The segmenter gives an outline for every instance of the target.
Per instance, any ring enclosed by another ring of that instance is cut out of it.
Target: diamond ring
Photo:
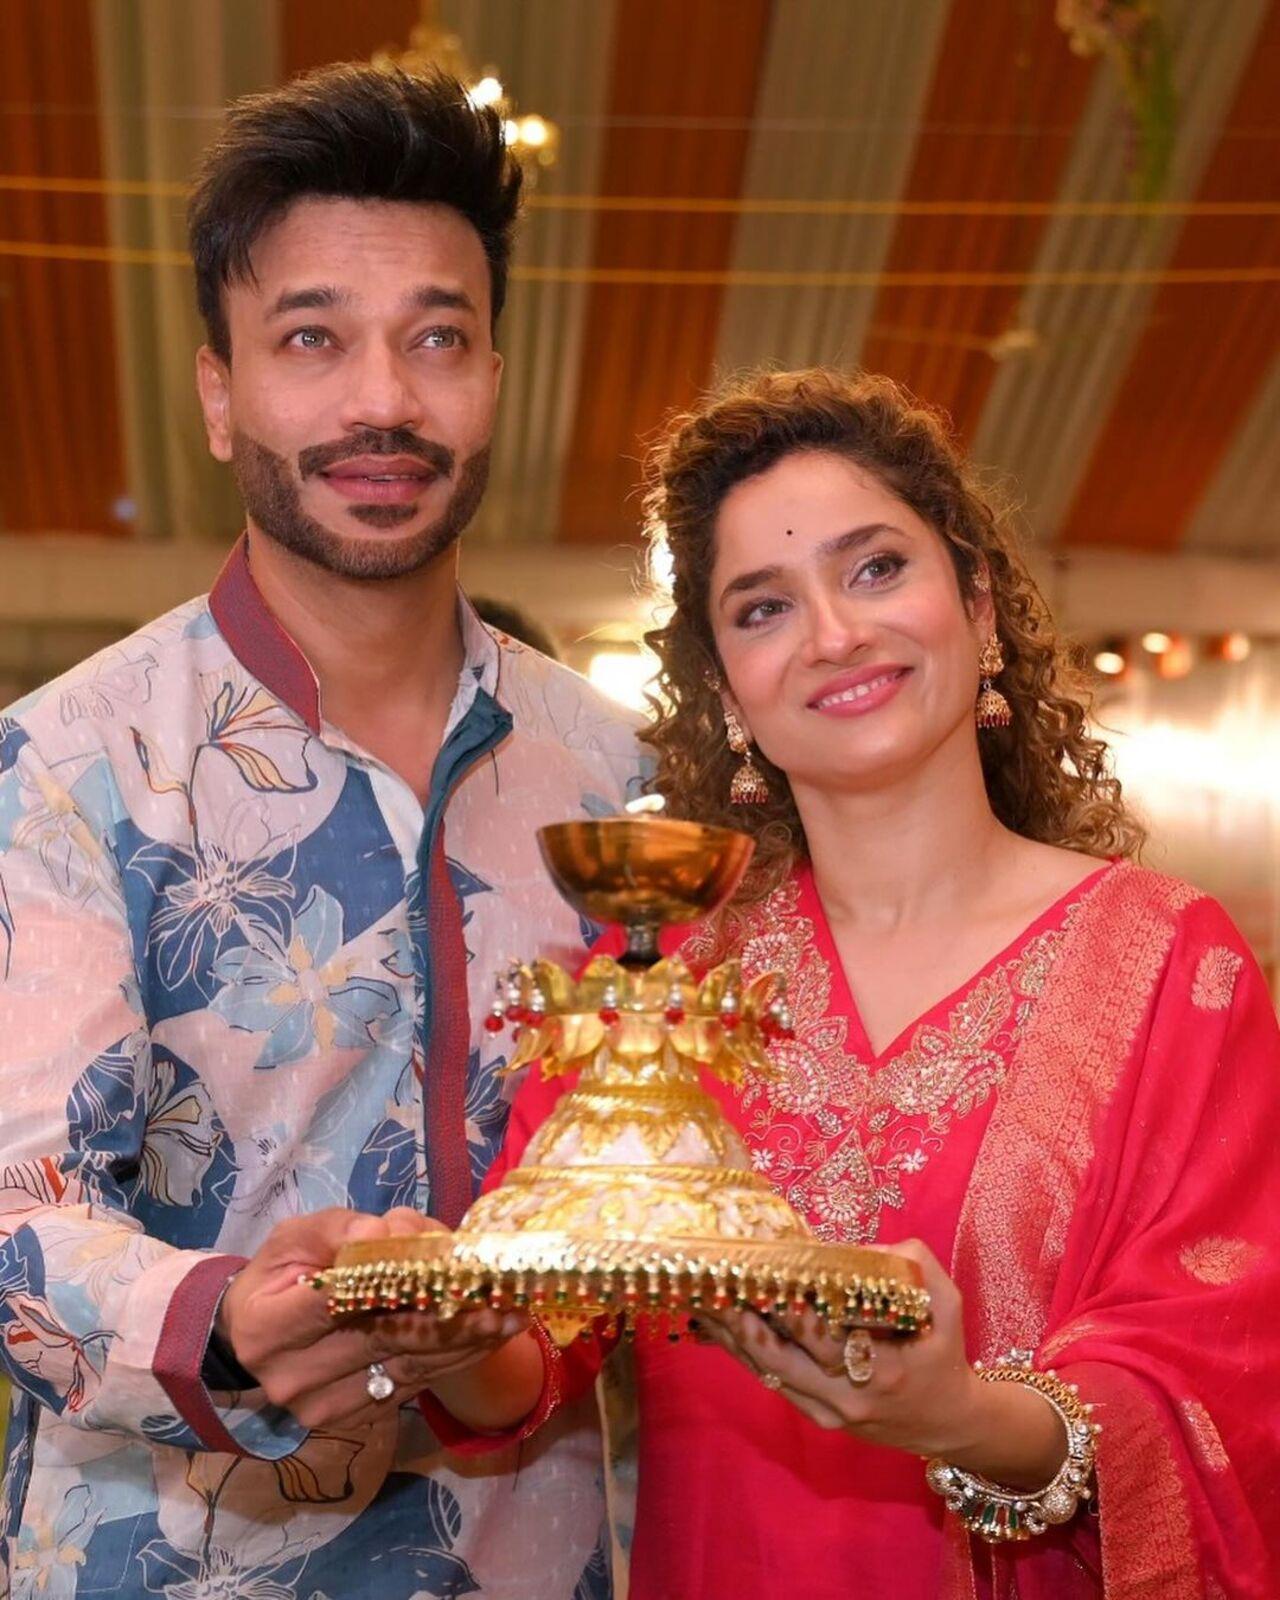
[[[861,1387],[870,1382],[874,1368],[874,1345],[870,1334],[862,1329],[856,1329],[849,1334],[844,1346],[843,1363],[846,1375],[853,1385]]]
[[[395,1390],[395,1384],[383,1364],[375,1362],[369,1365],[365,1388],[369,1398],[379,1403],[391,1398]]]
[[[783,1388],[783,1380],[777,1373],[763,1371],[759,1373],[759,1380],[765,1388],[775,1392]]]

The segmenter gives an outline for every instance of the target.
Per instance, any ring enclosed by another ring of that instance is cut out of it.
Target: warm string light
[[[557,124],[537,114],[516,115],[516,106],[495,69],[488,66],[478,75],[472,67],[458,34],[447,31],[437,20],[433,0],[422,0],[419,20],[410,31],[410,44],[404,49],[385,48],[373,56],[374,65],[393,66],[412,73],[436,66],[466,85],[467,100],[478,109],[493,108],[501,118],[504,141],[517,159],[531,167],[548,167],[556,161],[560,136]]]
[[[1195,664],[1195,657],[1191,641],[1184,637],[1175,635],[1171,638],[1167,649],[1155,656],[1156,670],[1159,676],[1168,680],[1175,680],[1188,676]]]
[[[1093,655],[1093,664],[1096,671],[1105,676],[1118,677],[1124,674],[1128,666],[1128,659],[1122,641],[1109,641]]]
[[[1238,664],[1248,659],[1252,649],[1252,640],[1248,634],[1238,631],[1198,639],[1166,630],[1148,630],[1138,640],[1142,652],[1153,659],[1151,663],[1158,676],[1166,680],[1175,680],[1187,677],[1197,664],[1197,658],[1229,664]],[[1092,656],[1092,663],[1096,672],[1105,677],[1118,678],[1125,676],[1135,664],[1137,658],[1131,643],[1124,638],[1112,637],[1103,640]]]
[[[1249,636],[1243,632],[1233,631],[1210,640],[1208,646],[1209,653],[1222,660],[1235,664],[1242,662],[1249,657],[1252,647],[1252,642]]]

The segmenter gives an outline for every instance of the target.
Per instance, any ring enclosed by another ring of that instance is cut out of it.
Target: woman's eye
[[[856,570],[855,576],[858,581],[866,581],[872,586],[885,582],[898,574],[906,565],[906,559],[898,554],[885,553],[866,559]]]
[[[740,627],[752,627],[771,620],[785,610],[785,603],[779,600],[770,600],[756,601],[739,613],[736,624]]]

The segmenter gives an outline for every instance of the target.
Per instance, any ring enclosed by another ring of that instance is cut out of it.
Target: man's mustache
[[[327,470],[344,461],[368,455],[413,456],[420,459],[442,477],[452,476],[455,460],[454,452],[439,442],[425,439],[406,429],[377,430],[368,429],[333,442],[307,447],[300,452],[298,458],[299,476],[304,479]]]

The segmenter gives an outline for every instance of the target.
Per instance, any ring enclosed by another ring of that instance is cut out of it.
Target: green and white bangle
[[[985,1382],[1016,1382],[1040,1394],[1061,1419],[1067,1438],[1066,1458],[1051,1482],[1038,1492],[1014,1491],[992,1483],[978,1475],[936,1459],[929,1462],[925,1473],[930,1488],[943,1497],[949,1509],[961,1518],[971,1533],[991,1543],[1025,1540],[1045,1532],[1049,1526],[1067,1523],[1075,1514],[1081,1501],[1089,1497],[1096,1454],[1096,1438],[1102,1427],[1090,1421],[1093,1408],[1080,1400],[1077,1386],[1060,1380],[1054,1371],[1038,1372],[1032,1367],[1033,1351],[1013,1350],[1001,1361],[990,1366],[974,1363],[975,1373]]]

